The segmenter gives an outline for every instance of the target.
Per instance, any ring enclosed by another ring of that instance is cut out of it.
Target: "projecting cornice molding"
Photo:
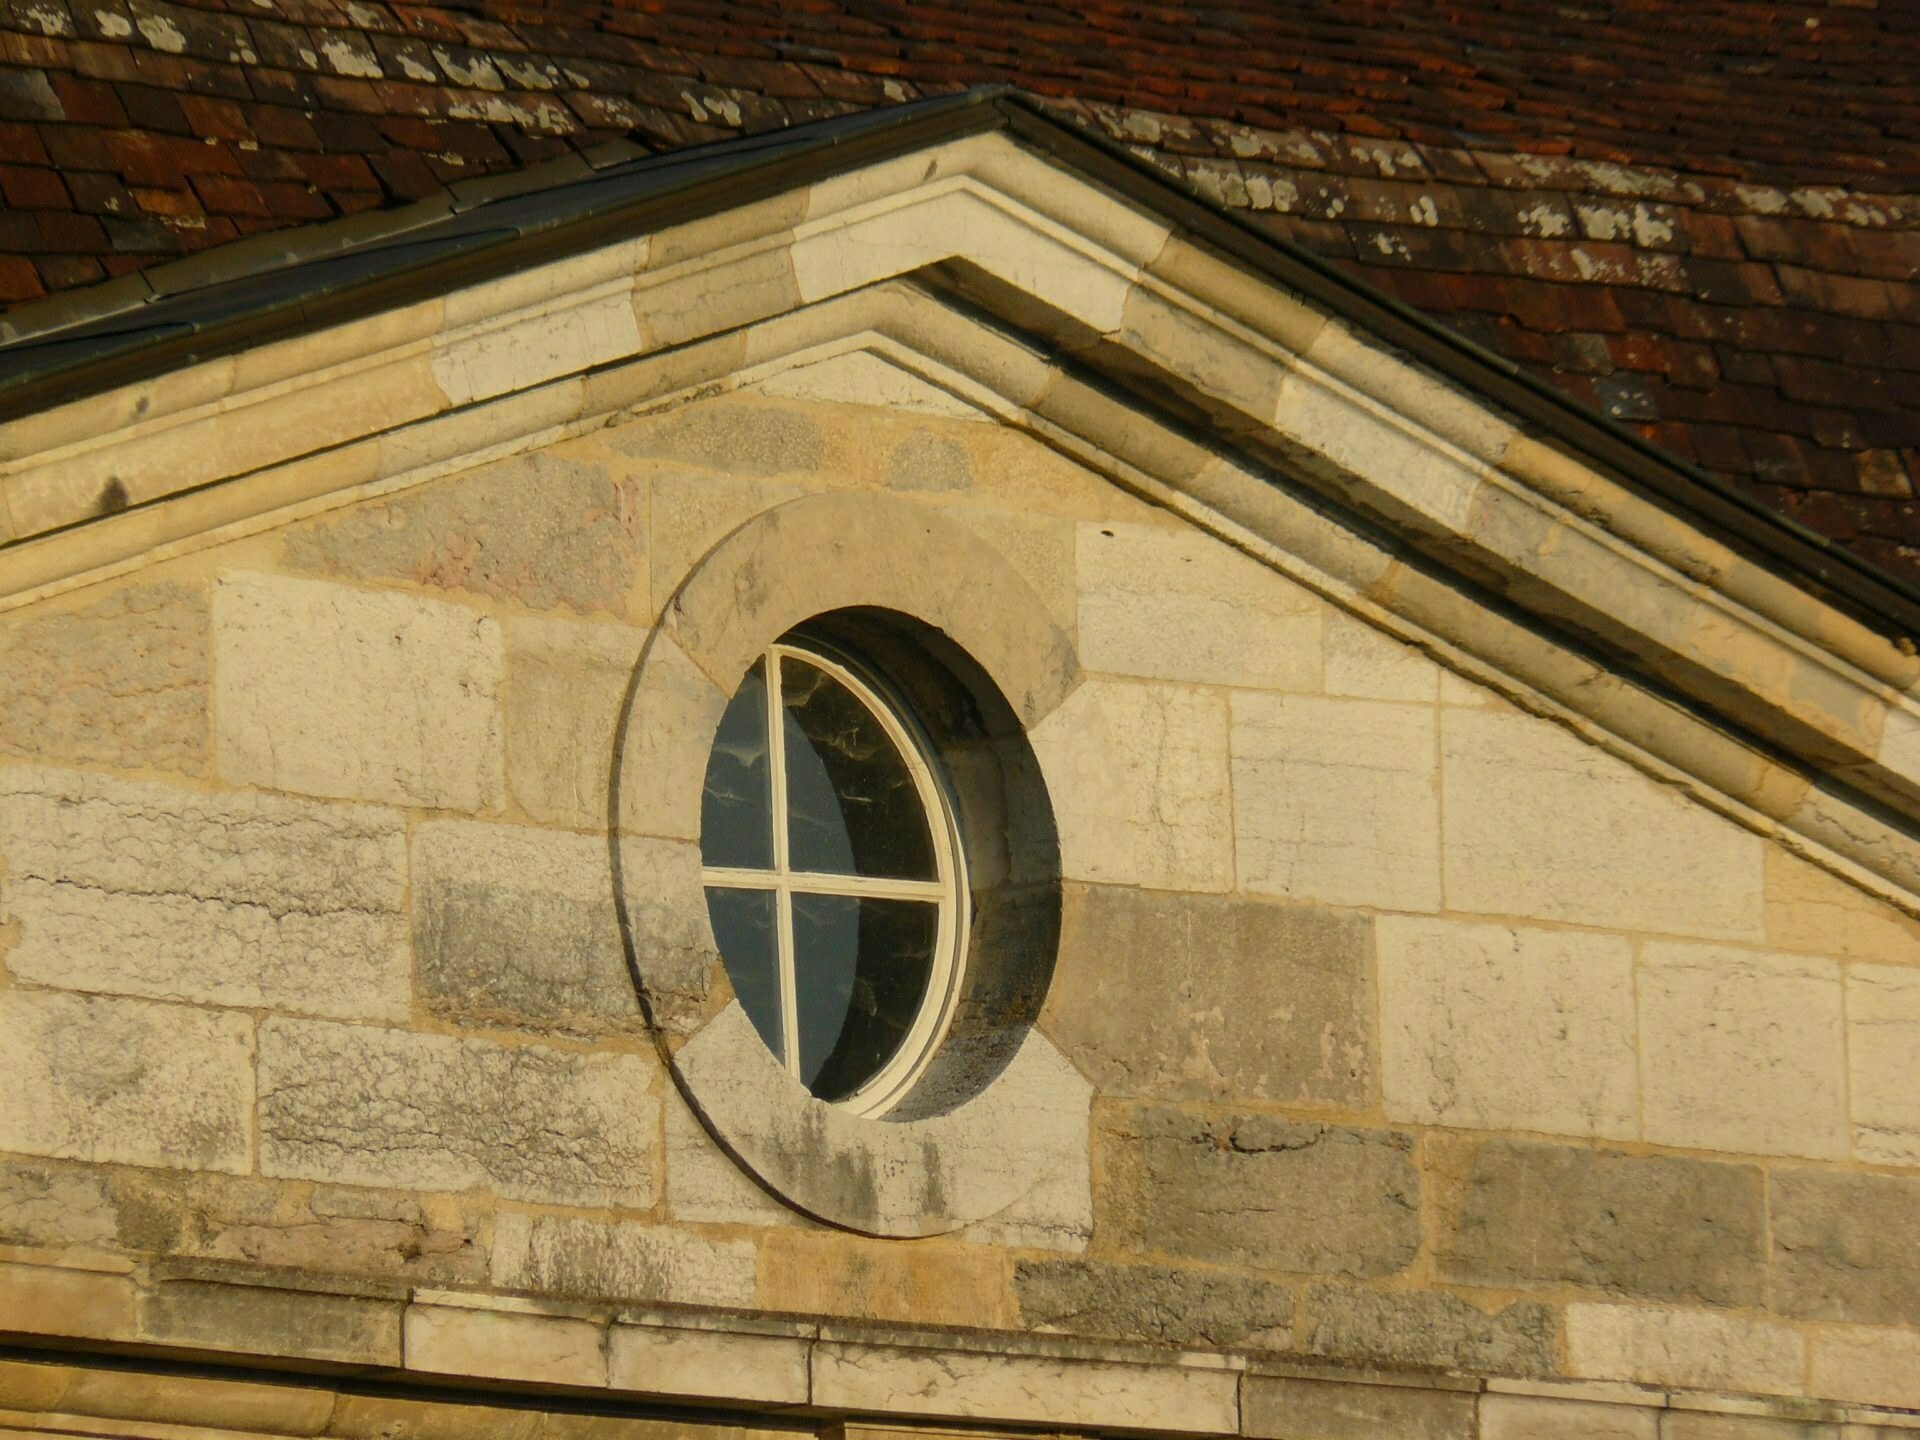
[[[1592,462],[1557,437],[1005,132],[966,135],[539,267],[110,390],[0,426],[0,608],[370,496],[848,351],[868,350],[1063,451],[1405,639],[1908,907],[1920,910],[1920,659],[1904,644],[1781,575],[1773,564]]]

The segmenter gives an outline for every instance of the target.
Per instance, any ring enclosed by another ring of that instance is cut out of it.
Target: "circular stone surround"
[[[610,807],[618,817],[612,852],[622,933],[640,1000],[678,1086],[715,1141],[766,1188],[814,1218],[873,1235],[932,1236],[991,1219],[1055,1232],[1084,1226],[1090,1086],[1034,1025],[1052,968],[1059,933],[1059,857],[1050,804],[1025,734],[1070,694],[1081,676],[1072,644],[1025,581],[996,551],[936,511],[877,494],[803,497],[758,514],[712,548],[683,580],[641,653],[621,719]],[[946,1040],[908,1094],[881,1116],[863,1116],[816,1099],[767,1050],[724,978],[699,877],[701,796],[709,749],[722,711],[754,660],[772,643],[801,627],[857,651],[900,692],[925,730],[953,786],[975,912],[960,994]]]

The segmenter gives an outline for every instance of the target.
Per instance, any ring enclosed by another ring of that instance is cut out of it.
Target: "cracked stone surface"
[[[757,1261],[752,1241],[717,1239],[661,1226],[570,1217],[503,1213],[496,1218],[491,1276],[494,1285],[580,1299],[654,1301],[744,1307],[754,1302]]]
[[[409,1009],[409,966],[401,908],[407,869],[402,817],[395,811],[256,794],[214,794],[73,772],[22,768],[0,772],[0,912],[18,926],[18,939],[5,958],[13,975],[45,985],[241,1007],[265,1007],[345,1018],[404,1018]]]
[[[275,1018],[260,1027],[261,1170],[268,1175],[427,1191],[484,1190],[515,1199],[569,1204],[647,1207],[658,1191],[659,1073],[652,1054],[568,1053],[537,1045],[513,1046],[404,1031]]]
[[[1420,1180],[1412,1159],[1412,1136],[1399,1132],[1299,1123],[1264,1115],[1199,1115],[1168,1106],[1115,1106],[1100,1116],[1098,1146],[1104,1164],[1096,1180],[1096,1232],[1126,1251],[1158,1253],[1251,1269],[1382,1276],[1410,1265],[1420,1247]]]
[[[1121,1265],[1085,1260],[1048,1259],[1016,1261],[1014,1284],[1022,1324],[1041,1330],[1184,1345],[1281,1350],[1290,1346],[1294,1301],[1292,1288],[1229,1270],[1184,1269],[1155,1265]]]
[[[1308,1354],[1400,1366],[1425,1366],[1507,1375],[1546,1375],[1555,1371],[1557,1325],[1554,1308],[1544,1303],[1516,1302],[1488,1312],[1449,1294],[1392,1293],[1352,1287],[1317,1285],[1307,1290],[1297,1330],[1298,1348]]]

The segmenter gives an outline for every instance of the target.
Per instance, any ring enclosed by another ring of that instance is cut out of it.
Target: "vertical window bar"
[[[775,646],[766,652],[770,774],[772,792],[773,852],[776,883],[776,926],[783,1061],[790,1074],[800,1077],[797,977],[789,869],[788,803],[784,741],[784,712],[780,650]]]

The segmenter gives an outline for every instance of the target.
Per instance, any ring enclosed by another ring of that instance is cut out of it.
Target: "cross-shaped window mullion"
[[[781,665],[779,652],[770,649],[765,655],[768,737],[772,799],[774,873],[776,880],[776,939],[783,1062],[790,1074],[800,1077],[797,977],[789,876],[788,806]]]

